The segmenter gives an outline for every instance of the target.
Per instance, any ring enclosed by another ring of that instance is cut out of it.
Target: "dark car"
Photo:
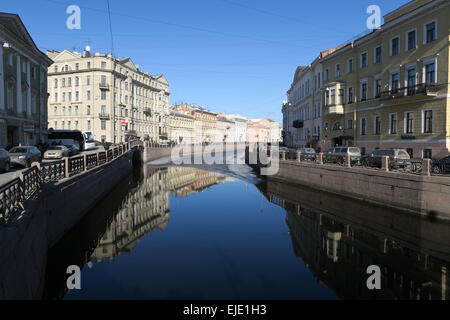
[[[73,156],[78,154],[79,152],[79,148],[75,145],[65,145],[65,147],[67,147],[69,151],[69,156]]]
[[[42,158],[41,152],[37,148],[33,146],[20,146],[12,148],[9,152],[11,160],[11,165],[14,166],[30,167],[33,162],[40,162]]]
[[[410,156],[407,151],[408,150],[402,149],[378,149],[373,152],[369,155],[364,156],[361,158],[361,162],[364,166],[373,167],[377,167],[382,168],[382,157],[385,156],[389,157],[389,160],[391,164],[391,167],[395,169],[395,168],[406,167],[408,164],[407,160],[410,160]]]
[[[436,174],[450,173],[450,155],[441,159],[435,160],[432,161],[432,171],[435,175]]]
[[[1,172],[8,172],[10,168],[11,163],[10,162],[10,154],[4,149],[0,149],[0,168]]]

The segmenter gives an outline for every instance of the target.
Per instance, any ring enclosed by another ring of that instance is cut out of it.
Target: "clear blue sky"
[[[165,74],[171,85],[171,103],[185,101],[199,104],[216,111],[238,113],[252,118],[267,117],[281,121],[281,103],[286,97],[285,93],[290,85],[296,66],[308,64],[317,56],[318,52],[336,46],[366,30],[366,8],[373,3],[380,6],[384,14],[408,2],[408,0],[347,0],[343,1],[329,0],[314,1],[294,0],[212,0],[110,0],[114,36],[115,56],[129,57],[144,70],[152,74]],[[65,49],[80,50],[89,43],[93,51],[110,52],[111,47],[106,0],[16,0],[1,2],[0,11],[19,14],[37,44],[44,52],[49,49],[61,50]],[[80,5],[82,13],[82,30],[67,30],[66,25],[66,8],[72,4]]]

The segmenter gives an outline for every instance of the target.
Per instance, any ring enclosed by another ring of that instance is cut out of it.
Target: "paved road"
[[[0,174],[0,186],[2,186],[7,183],[18,177],[19,177],[19,175],[22,171],[26,170],[26,168],[18,167],[12,167],[9,172]],[[82,154],[90,154],[105,151],[103,146],[100,146],[96,149],[90,150],[82,152],[79,154],[72,157],[80,156]],[[45,160],[44,158],[43,162],[50,162],[55,160]]]

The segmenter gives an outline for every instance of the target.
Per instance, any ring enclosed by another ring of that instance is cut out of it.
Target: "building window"
[[[86,76],[86,85],[90,85],[90,76]]]
[[[412,112],[407,112],[405,118],[405,133],[408,134],[412,134],[414,131],[414,113]]]
[[[353,102],[354,96],[353,92],[353,88],[351,87],[349,87],[348,90],[348,104],[352,104]]]
[[[76,102],[80,101],[79,96],[79,91],[76,91],[75,94],[75,100]]]
[[[79,77],[75,77],[75,86],[78,87],[79,85]]]
[[[347,122],[347,129],[353,129],[353,120],[352,119],[348,119]]]
[[[436,20],[425,25],[425,43],[429,43],[437,39],[436,28]]]
[[[107,99],[106,95],[106,91],[102,91],[101,94],[101,100],[106,100]]]
[[[72,79],[70,76],[68,79],[68,87],[71,87],[72,85]]]
[[[87,130],[91,130],[91,121],[89,120],[87,120]]]
[[[104,75],[102,75],[101,78],[101,84],[103,85],[107,85],[107,77]]]
[[[78,71],[79,69],[79,63],[76,63],[75,66],[75,70]]]
[[[341,76],[340,65],[341,64],[337,64],[336,67],[336,72],[335,70],[336,78],[339,78]]]
[[[7,85],[7,108],[12,109],[14,108],[14,83],[10,82]]]
[[[416,75],[417,73],[415,68],[413,68],[408,70],[407,71],[407,91],[408,95],[414,95],[416,90]]]
[[[90,100],[91,98],[91,93],[89,89],[87,92],[87,100]]]
[[[399,43],[400,45],[400,38],[398,37],[394,37],[396,38],[391,39],[391,56],[394,56],[400,53],[400,48]]]
[[[381,79],[376,79],[375,82],[375,96],[373,97],[378,98],[381,96],[382,85],[381,87]]]
[[[106,130],[106,120],[101,120],[101,130]]]
[[[344,91],[343,89],[339,89],[339,105],[343,105],[344,103]]]
[[[408,31],[406,35],[406,49],[407,51],[412,50],[417,48],[417,31],[415,30],[410,30],[412,31]]]
[[[374,123],[374,134],[376,135],[380,135],[381,133],[381,123],[380,116],[375,116]]]
[[[91,69],[91,62],[87,62],[87,69]]]
[[[432,149],[424,149],[422,153],[423,159],[432,159]]]
[[[58,88],[58,79],[54,79],[54,88]]]
[[[333,89],[331,91],[330,101],[330,105],[335,105],[336,103],[336,91],[337,90]]]
[[[366,52],[361,54],[361,68],[365,68],[368,67],[368,53]]]
[[[361,85],[361,101],[366,101],[367,99],[367,82],[362,82]]]
[[[348,60],[348,73],[352,73],[354,70],[354,59],[352,58]]]
[[[399,89],[399,81],[400,81],[399,77],[399,73],[397,72],[395,72],[391,74],[391,93],[397,93]]]
[[[375,63],[381,63],[382,61],[382,46],[379,46],[375,48]]]
[[[362,135],[366,135],[366,118],[361,118],[360,121],[361,125],[360,126],[360,134]]]
[[[91,113],[91,107],[92,106],[88,105],[86,111],[87,115],[90,115]]]
[[[426,133],[432,133],[433,131],[433,114],[432,110],[427,110],[423,111],[423,132]]]
[[[395,113],[391,114],[390,113],[390,118],[389,122],[390,126],[389,133],[392,134],[397,134],[397,114]]]
[[[436,83],[436,67],[435,69],[436,64],[434,62],[426,65],[425,66],[425,80],[426,84],[431,84]]]
[[[329,80],[329,71],[327,68],[325,71],[325,77],[324,75],[325,81],[327,81]]]

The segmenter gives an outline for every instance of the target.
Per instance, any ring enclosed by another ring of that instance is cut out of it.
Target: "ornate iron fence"
[[[65,178],[65,170],[66,172],[65,164],[65,160],[59,160],[57,161],[53,161],[41,164],[40,176],[41,178],[41,183],[46,183],[56,181],[58,181],[64,178]]]
[[[312,154],[300,153],[300,161],[303,162],[317,162],[318,160],[318,154]]]
[[[113,160],[113,152],[110,148],[107,152],[107,156],[106,158],[107,162],[111,162],[109,161]]]
[[[40,187],[41,182],[40,171],[37,166],[34,166],[29,169],[23,172],[22,174],[22,178],[24,194],[25,198],[28,198],[32,196]]]
[[[97,166],[98,166],[98,159],[97,154],[88,154],[86,157],[86,168],[89,169],[93,168]]]
[[[70,177],[77,174],[82,172],[85,169],[84,156],[79,156],[81,157],[69,158],[68,165],[69,163],[69,177]]]
[[[22,172],[21,177],[13,180],[0,187],[0,224],[7,223],[10,216],[16,211],[24,209],[24,202],[32,196],[35,192],[39,190],[42,184],[61,180],[66,178],[67,173],[70,177],[87,170],[106,163],[113,160],[113,156],[118,157],[131,149],[126,145],[122,145],[112,150],[108,150],[107,152],[103,152],[70,158],[63,160],[57,160],[43,163],[39,166],[35,166]],[[135,143],[133,148],[142,146],[141,144]]]
[[[17,178],[0,187],[0,223],[4,224],[4,223],[8,222],[11,214],[18,210],[23,210],[23,204],[24,198],[23,185],[22,181],[18,178]]]
[[[107,153],[105,152],[101,152],[99,153],[98,154],[98,165],[101,165],[107,162]]]
[[[418,174],[422,174],[423,166],[423,160],[419,159],[399,160],[395,160],[389,159],[389,170],[398,172],[407,173]]]

